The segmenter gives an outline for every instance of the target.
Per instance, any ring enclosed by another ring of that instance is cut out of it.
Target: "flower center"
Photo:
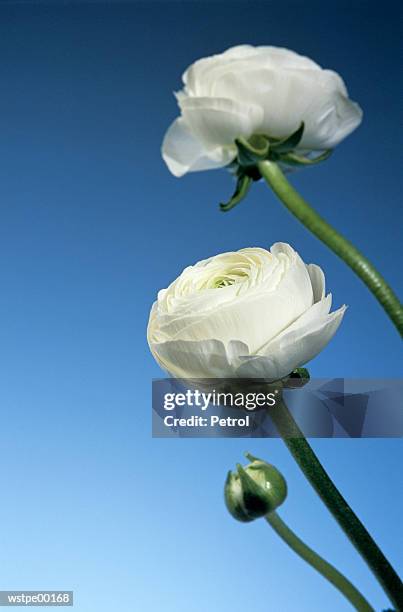
[[[211,286],[213,288],[219,289],[220,288],[224,288],[232,285],[243,280],[248,274],[240,270],[236,270],[226,274],[222,274],[212,279]]]
[[[229,286],[235,283],[235,279],[233,278],[223,277],[215,280],[214,285],[213,283],[213,288],[217,288],[217,289]]]

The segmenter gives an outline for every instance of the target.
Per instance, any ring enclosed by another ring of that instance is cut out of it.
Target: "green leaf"
[[[225,212],[229,211],[244,199],[248,192],[253,179],[245,174],[242,173],[238,178],[235,191],[231,198],[228,202],[224,203],[220,203],[220,209]]]
[[[300,142],[304,133],[305,125],[302,121],[298,129],[288,137],[284,139],[276,141],[271,143],[271,147],[275,153],[287,153],[295,149],[295,148]]]

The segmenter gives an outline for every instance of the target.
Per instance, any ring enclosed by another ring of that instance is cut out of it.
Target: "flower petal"
[[[306,56],[302,55],[283,47],[267,46],[257,46],[256,50],[258,54],[268,58],[270,66],[283,69],[316,70],[321,70],[321,67],[315,62]]]
[[[322,270],[318,265],[314,264],[308,264],[307,268],[311,281],[313,291],[314,303],[315,303],[323,299],[325,295],[325,278],[324,274]]]
[[[239,45],[228,49],[223,53],[199,59],[186,70],[182,77],[186,93],[192,96],[213,96],[215,83],[227,74],[239,75],[243,73],[248,73],[255,68],[282,70],[292,69],[305,70],[321,70],[320,66],[310,59],[288,49],[269,46],[254,47],[250,45]],[[256,86],[256,81],[252,85],[252,94]]]
[[[261,132],[273,137],[286,137],[295,131],[303,120],[305,124],[305,130],[298,149],[317,150],[332,148],[358,126],[362,118],[362,112],[358,105],[350,100],[344,82],[338,74],[332,71],[308,68],[278,68],[266,58],[258,56],[232,65],[225,63],[217,66],[209,72],[208,95],[220,98],[227,98],[244,105],[255,105],[263,110],[262,122],[256,126],[256,132]]]
[[[237,371],[237,375],[243,377],[259,377],[273,380],[283,378],[296,368],[301,367],[314,358],[328,343],[337,331],[347,307],[342,307],[333,313],[317,317],[318,313],[322,314],[330,305],[329,295],[326,299],[312,306],[313,307],[291,326],[285,330],[263,348],[264,356],[258,356],[241,359],[242,364]]]
[[[240,136],[249,137],[254,133],[260,124],[263,116],[263,110],[254,104],[245,105],[233,100],[222,98],[209,98],[205,97],[193,98],[186,97],[179,100],[182,114],[194,137],[200,140],[206,148],[230,147],[226,154],[228,163],[235,157],[236,153],[235,139]]]
[[[239,362],[237,356],[248,351],[248,347],[242,343],[232,342],[227,349],[223,343],[217,340],[189,341],[178,340],[159,343],[149,342],[151,352],[161,366],[173,377],[194,379],[203,378],[218,378],[233,377],[236,366]]]
[[[190,171],[198,171],[218,168],[226,166],[232,160],[232,155],[221,150],[221,148],[214,150],[207,150],[199,140],[193,136],[187,125],[183,118],[179,118],[174,121],[166,132],[162,146],[162,156],[172,174],[178,177],[182,176]]]

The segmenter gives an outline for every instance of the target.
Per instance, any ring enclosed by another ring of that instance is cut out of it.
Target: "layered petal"
[[[234,158],[236,154],[235,139],[240,136],[249,137],[259,128],[263,117],[263,111],[259,106],[252,104],[245,105],[235,100],[217,97],[213,98],[205,97],[186,97],[180,100],[182,115],[193,136],[210,149],[219,146],[230,148],[230,159]]]
[[[282,70],[294,69],[303,70],[321,70],[320,66],[310,59],[288,49],[270,46],[264,46],[254,47],[250,45],[240,45],[231,48],[222,53],[198,60],[187,69],[182,77],[186,93],[191,96],[212,96],[216,95],[214,88],[221,78],[227,74],[239,75],[243,73],[248,73],[253,67]],[[256,82],[251,84],[255,86]]]
[[[222,74],[214,85],[214,95],[227,97],[235,100],[242,99],[244,103],[255,104],[263,110],[263,119],[257,130],[272,137],[283,138],[294,132],[303,121],[305,125],[304,135],[297,149],[320,150],[333,147],[358,126],[362,118],[362,112],[358,105],[349,100],[346,88],[341,78],[334,71],[305,69],[278,69],[254,64],[238,72],[222,69]]]
[[[197,379],[204,378],[228,378],[233,377],[238,363],[238,354],[247,353],[248,347],[238,342],[230,342],[227,347],[221,342],[217,340],[187,341],[177,340],[160,343],[150,342],[150,348],[153,355],[162,368],[168,372],[172,377]]]
[[[326,298],[320,302],[316,304],[298,320],[261,349],[258,356],[245,357],[241,359],[242,363],[235,374],[240,377],[251,378],[255,377],[275,380],[285,377],[296,368],[303,366],[319,354],[335,334],[342,320],[346,307],[342,307],[333,313],[326,314],[330,307],[330,300]]]
[[[159,315],[158,328],[159,338],[190,341],[197,341],[203,339],[217,339],[227,345],[231,340],[238,340],[248,345],[251,352],[256,352],[261,345],[277,335],[295,320],[313,304],[312,283],[306,266],[297,253],[288,244],[278,243],[271,248],[271,253],[265,252],[268,261],[263,260],[266,265],[257,266],[259,249],[245,249],[236,254],[227,254],[242,263],[246,258],[257,257],[251,271],[259,270],[260,274],[256,277],[250,272],[238,286],[234,285],[220,289],[204,290],[189,293],[187,287],[180,283],[182,275],[167,291],[163,296]],[[196,266],[185,270],[184,275],[196,276],[200,268]],[[209,260],[206,267],[214,277],[215,272],[214,261]],[[185,295],[178,295],[178,285]],[[213,259],[219,260],[223,266],[222,256]],[[250,277],[254,278],[254,283],[249,283]],[[221,298],[221,304],[216,302]]]
[[[315,303],[323,299],[325,295],[325,278],[324,274],[322,270],[318,265],[314,264],[308,264],[307,269],[310,277],[313,293],[314,304]]]
[[[198,171],[218,168],[226,166],[233,158],[233,152],[225,150],[221,147],[211,149],[207,149],[200,140],[192,134],[183,118],[177,118],[171,125],[165,135],[162,146],[162,156],[172,174],[178,177],[182,176],[190,171]]]

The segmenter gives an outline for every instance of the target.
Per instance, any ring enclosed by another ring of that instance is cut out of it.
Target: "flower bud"
[[[246,453],[246,457],[252,462],[244,467],[237,463],[237,472],[229,472],[226,480],[224,493],[226,506],[233,517],[242,522],[249,522],[262,517],[275,510],[285,500],[287,493],[287,485],[285,479],[275,467]]]

